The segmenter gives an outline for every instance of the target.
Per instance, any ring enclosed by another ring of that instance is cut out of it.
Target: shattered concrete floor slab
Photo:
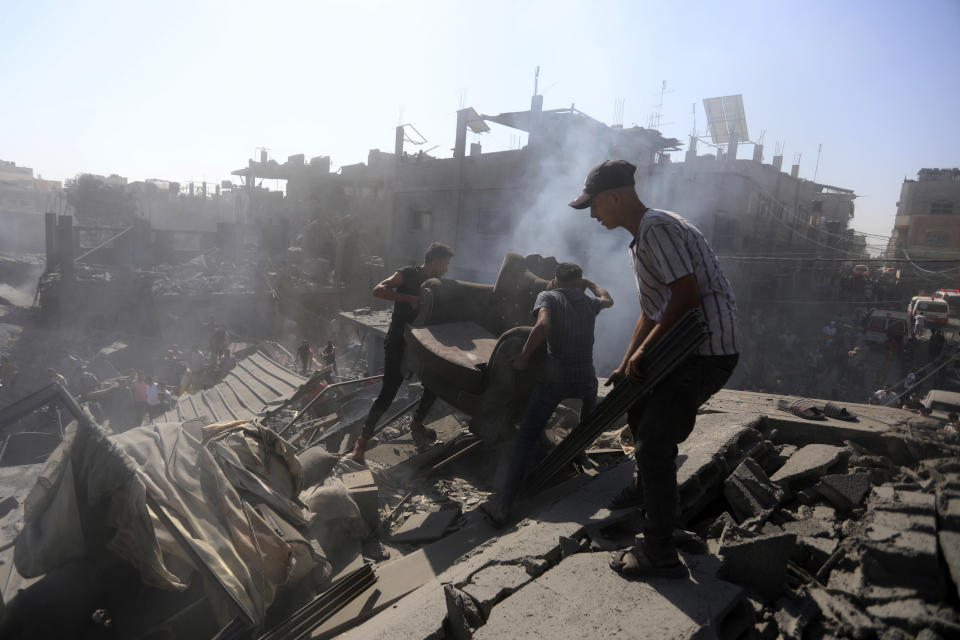
[[[477,640],[492,640],[522,638],[587,638],[610,637],[629,639],[679,639],[711,636],[732,640],[753,623],[750,618],[738,619],[743,593],[741,588],[714,577],[718,562],[708,556],[686,556],[691,571],[690,578],[682,580],[660,579],[628,580],[613,572],[608,565],[609,553],[580,553],[570,557],[493,608],[489,619],[472,636]]]

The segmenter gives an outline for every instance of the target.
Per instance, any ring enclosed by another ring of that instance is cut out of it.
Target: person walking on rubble
[[[303,340],[299,346],[296,352],[302,374],[306,377],[309,372],[313,354],[312,348],[307,340]]]
[[[321,357],[324,365],[330,369],[335,376],[339,376],[336,359],[336,348],[333,341],[328,341],[326,345],[321,352]]]
[[[648,208],[637,196],[634,177],[636,167],[623,160],[606,161],[589,171],[582,194],[569,205],[576,209],[585,209],[608,230],[623,228],[632,234],[629,252],[640,300],[641,311],[620,365],[610,375],[607,384],[636,384],[644,381],[644,353],[689,311],[700,308],[708,327],[708,339],[670,374],[628,410],[628,421],[636,443],[637,481],[619,496],[621,502],[643,503],[646,512],[642,543],[613,555],[610,567],[622,575],[639,576],[685,577],[687,571],[677,551],[673,537],[679,506],[676,461],[679,446],[693,431],[698,408],[727,382],[738,362],[739,350],[736,304],[732,288],[718,260],[702,233],[684,218],[670,212]]]
[[[352,456],[355,461],[363,463],[367,446],[374,433],[377,423],[393,401],[403,380],[401,368],[404,349],[404,327],[415,319],[419,308],[419,291],[423,282],[429,278],[440,277],[444,275],[454,254],[451,248],[435,241],[427,249],[422,266],[406,266],[374,287],[372,294],[376,297],[394,302],[394,308],[385,343],[385,355],[382,388],[367,417],[361,434],[357,439]],[[430,441],[436,440],[436,433],[431,429],[426,428],[423,423],[436,398],[435,394],[425,387],[411,423],[411,431],[415,438]]]
[[[521,352],[513,361],[514,369],[525,371],[533,354],[546,339],[548,354],[520,424],[503,489],[484,509],[497,526],[504,524],[523,480],[530,457],[549,419],[560,402],[567,398],[582,399],[581,421],[591,413],[596,405],[598,383],[593,364],[593,352],[595,319],[601,310],[613,306],[613,299],[605,289],[582,276],[582,267],[572,263],[560,263],[556,268],[555,277],[547,289],[538,294],[532,312],[537,315],[536,324],[524,343]],[[585,289],[589,289],[594,297],[585,295]]]

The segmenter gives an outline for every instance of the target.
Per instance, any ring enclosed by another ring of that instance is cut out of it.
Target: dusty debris
[[[460,509],[444,509],[437,511],[416,513],[410,516],[400,525],[394,528],[389,537],[390,541],[396,543],[415,544],[429,542],[441,538],[454,523],[460,515]]]

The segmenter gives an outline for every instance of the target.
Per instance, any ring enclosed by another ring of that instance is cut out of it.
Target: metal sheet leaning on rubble
[[[143,583],[169,589],[184,589],[188,575],[177,575],[177,564],[168,562],[171,555],[180,557],[218,587],[208,593],[219,620],[224,623],[240,612],[253,623],[260,623],[277,587],[290,577],[292,549],[240,496],[221,465],[225,443],[221,440],[209,449],[198,424],[163,423],[137,428],[112,437],[90,419],[71,424],[60,447],[53,453],[25,504],[24,528],[17,540],[14,557],[18,571],[26,577],[47,573],[69,559],[59,550],[65,537],[75,536],[81,542],[89,527],[102,526],[101,532],[116,532],[104,544],[138,569]],[[298,505],[287,496],[279,495],[270,503],[291,509]],[[106,506],[102,522],[90,522],[90,510],[100,505]],[[268,456],[282,440],[273,437],[263,444]],[[63,546],[79,554],[84,551],[75,544]],[[63,512],[76,514],[66,522],[59,517]],[[264,483],[258,494],[272,489]],[[71,490],[75,486],[85,487],[83,493]],[[289,482],[298,489],[296,477]]]
[[[578,424],[534,469],[527,482],[527,489],[531,494],[543,488],[550,479],[579,455],[604,431],[612,427],[612,422],[620,418],[629,407],[649,392],[668,375],[707,338],[703,316],[699,309],[693,309],[685,314],[649,351],[644,359],[646,377],[640,385],[625,381],[617,385],[598,405],[585,421]]]

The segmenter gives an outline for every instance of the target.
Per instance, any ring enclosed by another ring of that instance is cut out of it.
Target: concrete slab
[[[791,456],[785,464],[769,479],[787,489],[793,489],[798,483],[821,475],[834,464],[839,461],[844,452],[844,448],[823,444],[813,444],[804,446]]]
[[[834,595],[821,588],[813,588],[809,590],[809,594],[816,603],[824,617],[831,621],[836,631],[840,632],[843,637],[851,637],[857,640],[874,637],[879,629],[878,625],[864,612],[843,597]]]
[[[796,539],[794,534],[783,533],[759,536],[731,542],[722,541],[720,552],[723,562],[722,577],[737,583],[751,586],[771,602],[781,594],[786,578],[786,565],[793,552]]]
[[[840,511],[848,511],[861,503],[871,487],[871,474],[862,472],[846,474],[833,474],[822,477],[820,482],[815,486],[815,490],[825,498]]]
[[[410,516],[398,527],[393,530],[388,540],[392,542],[411,544],[429,542],[440,539],[460,515],[460,509],[446,509],[439,511],[415,513]]]
[[[431,579],[435,576],[434,569],[422,549],[400,558],[380,565],[376,568],[377,582],[351,602],[334,616],[318,627],[312,630],[310,637],[317,639],[328,638],[353,625],[355,620],[367,618],[384,609]],[[441,596],[440,602],[445,614],[446,608],[444,600]]]
[[[715,577],[716,560],[705,556],[690,556],[686,558],[691,568],[691,578],[684,580],[654,579],[646,581],[624,579],[609,569],[607,553],[581,553],[572,556],[495,607],[485,625],[476,630],[473,637],[477,640],[492,640],[522,638],[588,638],[611,637],[630,639],[698,638],[712,636],[724,639],[737,637],[744,629],[732,630],[727,623],[736,619],[743,596],[740,588]]]
[[[939,545],[945,560],[954,585],[957,590],[958,596],[960,596],[960,532],[950,531],[940,531],[938,534]]]
[[[462,590],[475,599],[479,605],[485,617],[496,604],[534,579],[522,564],[498,564],[486,567],[473,575],[468,584],[462,586]]]
[[[906,628],[916,632],[924,628],[930,628],[949,637],[960,637],[960,625],[953,618],[956,614],[945,605],[946,611],[918,599],[905,599],[871,606],[866,609],[869,614],[887,623]]]
[[[363,517],[370,526],[375,526],[379,519],[378,502],[378,489],[372,474],[368,469],[354,472],[345,473],[340,477],[350,496],[358,506]]]

